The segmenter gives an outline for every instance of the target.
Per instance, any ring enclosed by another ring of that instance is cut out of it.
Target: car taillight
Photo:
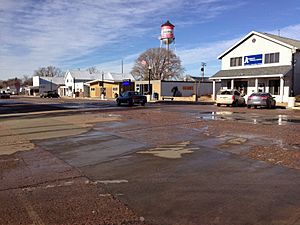
[[[233,100],[235,100],[235,96],[233,94],[232,99]]]
[[[252,98],[252,96],[250,96],[247,98],[251,100]]]
[[[269,97],[266,96],[262,96],[261,99],[265,100]]]

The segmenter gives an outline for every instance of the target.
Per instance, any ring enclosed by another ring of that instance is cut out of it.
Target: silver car
[[[250,108],[252,107],[257,108],[258,106],[260,107],[275,108],[276,106],[276,101],[273,96],[269,93],[252,93],[248,98],[247,103],[247,107]]]

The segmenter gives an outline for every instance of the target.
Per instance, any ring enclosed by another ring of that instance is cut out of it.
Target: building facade
[[[75,70],[73,71],[67,71],[64,80],[65,78],[65,85],[64,89],[65,96],[67,96],[71,97],[74,95],[77,97],[89,97],[90,95],[90,88],[88,84],[85,84],[88,82],[97,79],[101,79],[102,75],[102,73],[90,73],[89,71]]]
[[[35,90],[39,90],[37,91],[32,93],[36,95],[41,94],[42,94],[48,91],[56,91],[58,92],[59,87],[63,86],[64,84],[64,78],[62,77],[49,77],[33,76],[33,87],[37,87],[36,88]]]
[[[89,85],[90,91],[90,97],[95,98],[115,98],[125,91],[134,90],[134,83],[135,79],[134,78],[131,74],[123,73],[113,73],[107,72],[109,73],[104,73],[102,78],[100,79],[96,79],[88,82],[85,84]]]
[[[146,94],[150,92],[158,97],[159,100],[161,100],[165,97],[190,97],[197,94],[197,96],[210,95],[212,94],[213,82],[206,80],[202,81],[200,77],[189,81],[177,81],[155,80],[150,80],[150,90],[149,87],[149,81],[135,81],[135,90],[143,94]],[[220,87],[220,83],[218,82],[215,84],[217,89]]]
[[[252,92],[269,92],[275,97],[277,102],[288,102],[288,97],[300,93],[300,41],[269,34],[252,31],[229,49],[227,50],[218,57],[221,61],[221,70],[210,78],[214,83],[213,98],[215,99],[216,94],[215,81],[221,81],[221,89],[237,89],[245,94],[245,100]]]

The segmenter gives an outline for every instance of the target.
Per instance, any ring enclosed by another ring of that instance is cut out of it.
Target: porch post
[[[232,79],[231,82],[231,89],[234,89],[234,79]]]
[[[216,84],[215,80],[213,80],[213,89],[212,100],[215,101],[216,97],[215,98],[216,94],[215,92],[216,90],[215,91],[216,86],[215,88]]]
[[[280,77],[280,98],[281,104],[283,102],[284,90],[284,78],[282,77]]]
[[[255,92],[258,92],[258,79],[256,77],[255,82]]]

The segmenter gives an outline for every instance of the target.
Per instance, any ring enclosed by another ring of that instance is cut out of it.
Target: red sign
[[[183,90],[193,90],[194,89],[193,86],[183,86]]]

